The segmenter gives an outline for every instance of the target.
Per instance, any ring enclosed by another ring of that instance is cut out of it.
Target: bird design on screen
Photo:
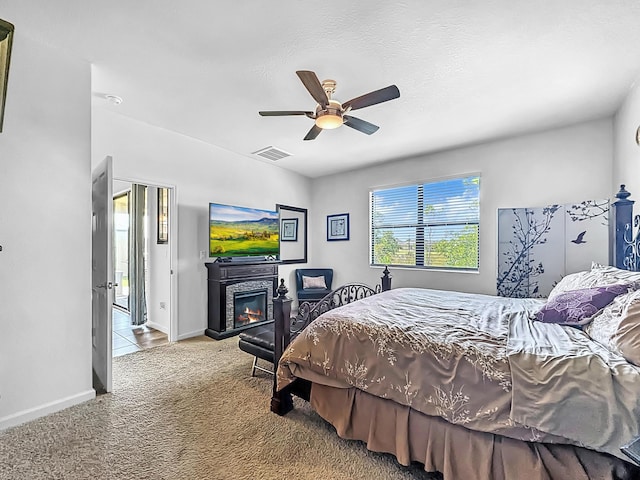
[[[544,207],[526,208],[498,209],[498,265],[497,294],[501,296],[521,298],[526,297],[547,297],[553,288],[562,277],[568,274],[589,269],[592,261],[608,263],[608,228],[609,199],[598,199],[563,205],[555,204]]]
[[[274,211],[248,208],[214,203],[209,203],[209,257],[243,257],[252,256],[261,257],[277,256],[279,252],[279,221],[278,212]]]

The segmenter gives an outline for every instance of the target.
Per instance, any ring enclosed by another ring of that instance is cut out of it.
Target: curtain
[[[147,313],[145,279],[145,240],[147,236],[145,232],[146,201],[147,187],[143,185],[136,184],[132,184],[131,194],[130,237],[129,265],[130,293],[130,309],[131,321],[133,325],[141,325],[145,323],[147,319]]]

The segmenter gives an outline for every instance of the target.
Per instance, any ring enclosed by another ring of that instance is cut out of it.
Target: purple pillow
[[[618,296],[629,292],[632,287],[631,284],[619,284],[606,286],[581,289],[564,292],[550,299],[535,316],[535,320],[546,323],[550,323],[573,326],[583,326],[590,322],[593,316],[600,310],[608,305]]]

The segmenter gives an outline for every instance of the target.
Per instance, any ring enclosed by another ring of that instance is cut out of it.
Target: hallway
[[[112,319],[112,356],[116,357],[168,343],[168,336],[161,331],[150,328],[145,325],[135,326],[131,324],[129,313],[118,308],[114,307]]]

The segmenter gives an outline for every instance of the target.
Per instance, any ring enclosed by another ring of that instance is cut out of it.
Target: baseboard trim
[[[146,326],[147,326],[154,329],[166,334],[167,335],[169,335],[169,328],[166,326],[150,321],[146,320]]]
[[[84,402],[94,399],[96,395],[94,388],[68,397],[36,407],[18,412],[14,414],[0,418],[0,431],[34,420]]]
[[[178,336],[177,340],[179,341],[195,337],[204,335],[204,330],[196,330],[198,331],[194,331],[187,333],[179,335]]]

